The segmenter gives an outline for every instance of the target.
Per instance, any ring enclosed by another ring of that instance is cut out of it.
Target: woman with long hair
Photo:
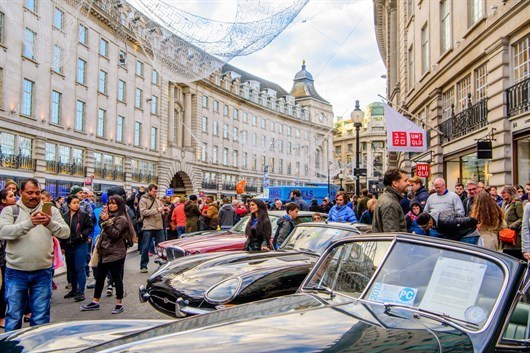
[[[486,248],[498,251],[500,250],[499,233],[500,230],[506,227],[506,223],[504,214],[495,201],[487,192],[479,192],[477,196],[475,196],[472,208],[470,213],[470,217],[474,217],[479,221],[478,225],[479,233],[480,233],[479,244]]]
[[[81,311],[90,311],[99,310],[100,306],[100,300],[107,275],[110,272],[116,288],[116,304],[111,314],[118,314],[123,312],[123,308],[122,301],[124,292],[123,287],[124,264],[127,252],[127,248],[134,236],[134,227],[127,213],[124,199],[118,195],[109,196],[108,206],[108,210],[103,210],[100,215],[100,220],[101,232],[98,238],[96,246],[96,250],[93,256],[97,261],[97,271],[94,295],[92,302],[81,307]]]
[[[254,251],[270,251],[272,248],[271,238],[272,228],[265,203],[261,200],[257,199],[252,199],[249,201],[250,217],[245,230],[245,234],[247,238],[245,245],[245,250]]]
[[[2,240],[0,243],[0,266],[2,279],[2,283],[0,289],[0,327],[4,328],[5,324],[6,304],[4,296],[5,292],[5,270],[6,272],[5,251],[6,241]],[[4,208],[16,204],[16,196],[11,189],[4,189],[0,191],[0,214]]]
[[[516,245],[504,243],[502,244],[503,252],[518,258],[524,260],[521,249],[521,231],[522,219],[524,211],[523,203],[519,198],[517,191],[513,186],[505,185],[501,190],[500,194],[503,200],[501,208],[504,212],[505,218],[507,223],[507,227],[515,231],[516,231]]]

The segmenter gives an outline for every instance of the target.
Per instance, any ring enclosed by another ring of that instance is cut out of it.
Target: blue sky
[[[291,89],[294,76],[301,68],[302,60],[306,61],[307,70],[314,76],[315,86],[321,96],[332,103],[335,116],[349,116],[354,107],[355,100],[359,99],[362,109],[372,102],[381,100],[377,95],[385,95],[386,80],[380,77],[386,73],[375,39],[373,8],[373,0],[310,0],[291,24],[274,40],[266,47],[248,56],[234,58],[230,63],[246,71],[279,84],[288,91]],[[202,17],[226,21],[233,20],[237,3],[233,0],[165,0],[169,4]]]

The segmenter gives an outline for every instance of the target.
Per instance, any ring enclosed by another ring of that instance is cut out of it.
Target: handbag
[[[516,243],[517,232],[514,230],[509,228],[505,228],[499,231],[499,237],[502,242],[508,244],[515,245]]]

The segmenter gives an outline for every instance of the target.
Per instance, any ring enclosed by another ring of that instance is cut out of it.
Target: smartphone
[[[43,205],[41,212],[51,216],[51,209],[53,205],[52,202],[45,202]]]

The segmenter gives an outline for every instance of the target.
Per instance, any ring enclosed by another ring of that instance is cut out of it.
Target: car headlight
[[[205,298],[207,301],[213,304],[223,304],[231,301],[236,295],[239,291],[242,283],[241,278],[237,277],[238,278],[231,278],[221,282],[213,286],[206,291]]]
[[[168,249],[164,248],[162,250],[162,256],[163,258],[167,258],[167,250]]]

